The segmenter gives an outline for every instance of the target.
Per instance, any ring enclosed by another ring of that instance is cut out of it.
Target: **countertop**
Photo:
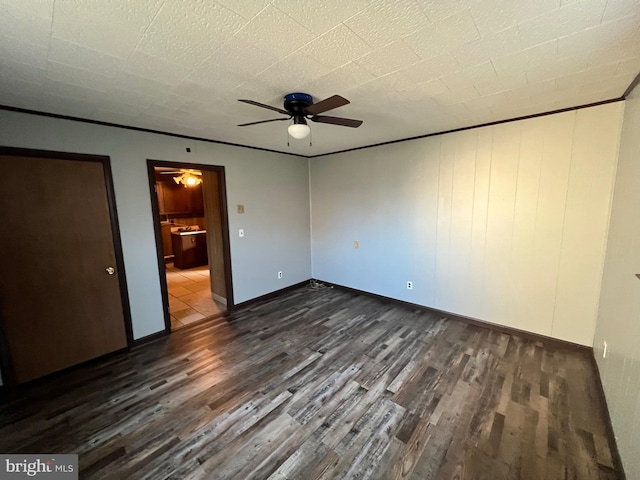
[[[206,230],[192,230],[190,231],[174,231],[170,233],[173,235],[181,235],[179,236],[189,235],[206,234]]]

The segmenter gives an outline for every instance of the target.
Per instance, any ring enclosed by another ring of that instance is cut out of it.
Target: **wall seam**
[[[595,341],[596,339],[598,319],[600,312],[600,304],[601,300],[605,269],[607,250],[608,250],[613,206],[614,200],[615,188],[620,158],[620,151],[625,110],[627,102],[623,102],[618,131],[614,168],[612,174],[610,187],[609,204],[607,212],[605,236],[603,246],[601,263],[600,268],[601,268],[598,285],[598,296],[595,308],[595,322],[592,343],[592,348],[596,349]],[[597,360],[595,364],[599,367]]]
[[[307,158],[308,187],[309,218],[309,242],[310,264],[311,278],[315,278],[314,264],[313,245],[313,213],[312,190],[311,161],[311,158]]]
[[[483,293],[482,297],[484,300],[481,309],[484,317],[487,298],[486,289],[487,282],[485,281],[486,273],[486,263],[487,235],[489,220],[491,193],[492,182],[493,162],[495,127],[490,127],[490,145],[489,164],[488,179],[487,194],[486,209],[484,233],[483,250],[482,273],[482,277]]]
[[[567,180],[565,191],[564,207],[563,212],[562,228],[560,236],[560,249],[557,261],[558,268],[556,276],[553,313],[551,319],[551,327],[550,336],[554,336],[554,332],[558,303],[558,295],[559,283],[565,238],[565,233],[567,217],[567,204],[569,197],[569,190],[571,182],[571,170],[574,160],[574,152],[575,134],[577,122],[577,112],[574,112],[573,117],[573,125],[571,139],[571,151],[569,157],[569,164]]]
[[[523,125],[521,122],[518,137],[518,151],[516,173],[514,195],[511,219],[512,221],[511,227],[510,250],[508,277],[508,285],[512,285],[513,271],[512,271],[514,256],[514,234],[516,223],[516,208],[518,201],[518,190],[520,174],[520,170],[522,151],[522,145]]]

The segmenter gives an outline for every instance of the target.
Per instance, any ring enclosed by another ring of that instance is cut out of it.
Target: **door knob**
[[[105,270],[108,274],[109,275],[114,275],[115,271],[115,268],[111,266],[110,266],[105,269]]]

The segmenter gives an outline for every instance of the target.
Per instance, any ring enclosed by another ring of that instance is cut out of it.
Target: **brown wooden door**
[[[227,299],[225,261],[225,251],[223,235],[223,225],[220,188],[221,184],[218,171],[203,171],[203,199],[204,203],[207,227],[207,243],[208,263],[210,271],[211,287],[211,292],[220,299]]]
[[[21,383],[123,348],[128,344],[118,275],[106,272],[109,267],[117,268],[103,164],[99,162],[10,156],[4,155],[0,157],[0,220],[3,232],[0,236],[1,267],[0,274],[0,317],[15,379]]]

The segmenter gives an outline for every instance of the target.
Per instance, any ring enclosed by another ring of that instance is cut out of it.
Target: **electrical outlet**
[[[244,229],[239,229],[239,236],[240,238],[244,237],[245,234]]]
[[[283,277],[283,273],[282,271],[278,271],[277,275],[278,279],[282,279]]]
[[[413,282],[411,281],[407,281],[407,289],[412,290],[413,286]]]
[[[603,344],[603,358],[606,358],[607,351],[608,345],[606,341],[604,341]]]

